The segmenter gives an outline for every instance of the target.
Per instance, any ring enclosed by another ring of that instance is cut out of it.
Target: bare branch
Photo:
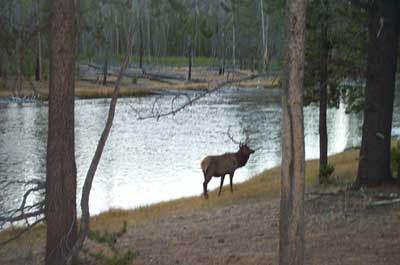
[[[239,84],[242,82],[251,80],[262,77],[272,77],[278,74],[275,72],[269,72],[257,75],[253,75],[237,80],[231,80],[218,83],[214,88],[209,89],[202,93],[200,93],[195,96],[191,98],[187,93],[176,93],[172,101],[176,101],[179,96],[185,96],[187,100],[179,106],[176,105],[175,102],[171,103],[171,107],[170,111],[164,112],[160,112],[158,108],[157,111],[154,111],[155,107],[155,103],[161,98],[157,97],[153,105],[150,115],[144,115],[142,116],[138,110],[131,106],[131,108],[137,115],[137,119],[140,120],[150,119],[154,119],[158,120],[162,117],[173,116],[184,109],[192,104],[208,95],[218,91],[225,87],[229,85],[235,84]]]
[[[34,193],[42,193],[45,191],[45,187],[44,182],[38,179],[34,179],[29,181],[2,181],[1,185],[2,184],[6,184],[0,188],[5,188],[11,185],[15,185],[15,184],[28,186],[29,185],[34,185],[34,187],[30,188],[24,193],[22,197],[22,201],[19,207],[5,212],[0,215],[0,229],[9,224],[12,224],[16,222],[25,221],[27,227],[31,226],[30,221],[31,218],[38,218],[44,214],[44,199],[31,205],[27,205],[28,198]]]
[[[45,220],[45,218],[44,217],[37,220],[33,223],[23,229],[13,236],[4,241],[0,242],[0,248],[4,247],[8,243],[17,239],[25,233],[29,231],[35,226],[38,224],[39,224]]]

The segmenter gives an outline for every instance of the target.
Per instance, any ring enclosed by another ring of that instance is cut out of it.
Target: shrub
[[[320,173],[319,171],[320,177],[320,184],[324,184],[324,183],[328,184],[333,182],[332,178],[332,173],[333,173],[335,169],[333,165],[328,163],[327,165],[320,168]]]
[[[97,230],[97,231],[90,230],[88,234],[89,239],[101,244],[107,245],[112,252],[112,256],[107,255],[101,250],[95,253],[89,253],[87,254],[101,264],[110,265],[125,265],[130,264],[130,262],[138,255],[130,250],[120,253],[115,245],[117,242],[118,238],[122,237],[126,233],[127,229],[127,224],[125,220],[122,227],[118,232],[101,231]]]

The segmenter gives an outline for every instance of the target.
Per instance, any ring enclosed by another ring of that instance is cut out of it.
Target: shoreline
[[[253,176],[248,180],[235,185],[233,194],[229,192],[229,187],[224,187],[222,195],[218,197],[218,189],[210,191],[208,201],[201,196],[189,197],[158,203],[132,210],[114,209],[91,217],[90,224],[92,234],[85,242],[80,258],[84,264],[108,264],[109,260],[125,258],[130,252],[128,264],[238,264],[275,264],[279,239],[279,211],[280,165]],[[328,157],[335,168],[333,182],[329,184],[317,185],[316,181],[319,163],[317,159],[306,161],[306,192],[305,196],[306,256],[309,264],[321,264],[322,259],[326,265],[342,264],[394,264],[400,257],[399,252],[392,252],[388,255],[387,250],[395,250],[399,242],[400,206],[396,204],[387,206],[369,207],[369,200],[375,191],[367,189],[360,192],[352,192],[348,195],[349,201],[348,208],[343,209],[343,198],[347,185],[353,181],[356,174],[359,153],[358,149],[351,149]],[[46,233],[46,228],[43,224],[32,229],[29,233],[0,249],[0,261],[4,264],[21,264],[29,259],[30,264],[41,264],[44,256]],[[0,240],[13,235],[11,230],[0,232]],[[99,241],[106,236],[110,237],[111,241]],[[368,254],[370,249],[374,249],[375,257]],[[354,249],[354,244],[364,246]]]
[[[227,81],[226,77],[203,72],[201,68],[197,71],[193,69],[193,80],[203,77],[204,82],[181,80],[160,79],[154,80],[145,76],[136,78],[131,78],[125,77],[120,81],[119,97],[139,97],[156,95],[160,94],[164,91],[172,90],[176,91],[183,90],[203,91],[222,82]],[[106,86],[100,83],[98,74],[89,77],[85,76],[80,79],[75,80],[75,98],[83,99],[110,98],[113,94],[116,78],[115,76],[109,76]],[[19,98],[36,99],[43,101],[47,101],[48,97],[48,81],[31,81],[23,80]],[[249,87],[270,87],[275,88],[280,85],[278,77],[259,77],[251,80],[241,81],[239,79],[247,76],[251,76],[251,73],[244,72],[237,75],[238,80],[232,80],[232,86]],[[0,88],[0,99],[5,99],[13,97],[17,98],[13,89],[13,78],[3,82]]]

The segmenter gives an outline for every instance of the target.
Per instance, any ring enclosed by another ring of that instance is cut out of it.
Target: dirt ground
[[[277,264],[279,228],[279,199],[262,201],[258,200],[244,200],[233,204],[180,214],[129,226],[127,231],[118,241],[116,245],[120,253],[130,250],[136,256],[129,264],[192,264]],[[362,193],[354,192],[346,198],[344,194],[306,195],[305,219],[306,223],[306,264],[363,264],[399,264],[400,256],[400,203],[382,206],[368,207],[368,201]],[[5,253],[0,251],[0,264],[43,264],[43,246],[35,246],[28,252],[22,252],[21,248]],[[88,239],[85,246],[86,253],[99,251],[97,244]],[[102,264],[98,260],[85,254],[81,264]],[[222,196],[231,196],[228,192]]]
[[[159,220],[129,227],[128,231],[118,242],[119,249],[132,250],[137,256],[132,264],[277,264],[277,258],[279,239],[279,200],[275,199],[271,201],[245,201],[219,208],[164,218]],[[366,202],[364,197],[358,193],[352,193],[346,203],[344,195],[325,195],[307,196],[305,213],[306,227],[306,264],[374,264],[400,264],[400,209],[398,205],[366,207]]]

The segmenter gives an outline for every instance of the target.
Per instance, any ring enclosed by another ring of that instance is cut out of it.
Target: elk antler
[[[236,144],[241,145],[242,143],[235,140],[230,133],[230,130],[231,126],[229,126],[227,133],[228,136],[231,141]]]
[[[250,142],[250,135],[249,130],[245,129],[243,129],[243,131],[246,137],[244,143],[246,145],[248,145]]]

